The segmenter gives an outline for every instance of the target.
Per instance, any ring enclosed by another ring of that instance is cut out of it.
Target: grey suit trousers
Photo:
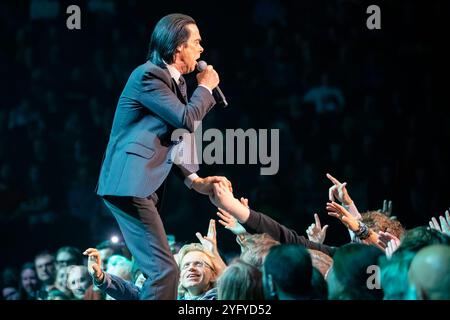
[[[129,250],[143,273],[147,278],[142,288],[139,299],[142,300],[176,300],[179,274],[178,267],[171,253],[164,227],[156,206],[158,201],[157,193],[154,193],[147,198],[110,196],[104,196],[103,200],[114,216],[117,221]]]

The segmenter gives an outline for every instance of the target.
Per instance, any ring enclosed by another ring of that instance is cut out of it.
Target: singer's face
[[[179,70],[182,74],[186,74],[191,72],[195,70],[196,66],[196,62],[200,57],[200,56],[203,51],[203,47],[200,45],[201,41],[201,37],[198,29],[195,24],[190,24],[185,27],[189,30],[190,35],[186,43],[181,46],[177,54],[176,58],[175,63],[180,66]]]

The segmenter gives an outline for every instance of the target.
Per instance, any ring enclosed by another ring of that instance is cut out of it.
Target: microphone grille
[[[200,72],[204,71],[207,67],[207,63],[205,61],[201,60],[197,62],[197,70]]]

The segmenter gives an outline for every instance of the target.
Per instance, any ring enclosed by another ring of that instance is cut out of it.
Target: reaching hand
[[[389,241],[392,241],[396,243],[400,244],[400,240],[395,236],[388,232],[384,232],[380,231],[378,233],[378,239],[377,244],[382,248],[387,250]]]
[[[383,200],[383,208],[379,210],[380,212],[384,214],[392,220],[396,220],[397,218],[396,216],[392,216],[392,201],[390,200]]]
[[[334,202],[328,203],[327,204],[326,208],[328,212],[328,215],[338,218],[349,229],[354,232],[358,231],[359,227],[359,225],[358,220],[349,213],[345,208],[333,201]]]
[[[210,195],[210,199],[213,205],[228,212],[232,216],[240,222],[245,223],[250,215],[250,210],[247,205],[248,205],[248,200],[242,200],[242,203],[234,197],[231,191],[222,184],[218,183],[214,183],[213,187],[214,193],[213,195]]]
[[[335,178],[329,174],[327,173],[326,175],[329,180],[334,184],[333,186],[329,188],[329,200],[331,201],[335,201],[335,198],[345,205],[349,205],[353,202],[349,195],[347,190],[346,189],[346,182],[342,183],[340,182]]]
[[[217,255],[218,253],[216,233],[216,229],[215,220],[211,218],[209,225],[207,236],[202,236],[200,232],[197,232],[196,235],[203,247],[213,254],[213,255]]]
[[[212,177],[201,178],[197,178],[193,181],[192,188],[198,192],[199,193],[210,196],[213,194],[213,184],[216,183],[222,184],[224,187],[228,188],[230,192],[233,192],[231,183],[226,177],[220,176],[210,176]]]
[[[450,236],[450,217],[449,210],[446,210],[445,214],[445,218],[444,216],[439,216],[440,225],[438,222],[436,218],[434,217],[430,220],[429,224],[431,228],[439,231],[445,234]]]
[[[388,259],[390,259],[395,251],[397,250],[401,243],[399,239],[395,238],[397,239],[393,239],[389,241],[388,240],[387,246],[385,250],[386,255]]]
[[[238,222],[236,218],[235,218],[227,212],[225,210],[218,208],[219,212],[217,212],[217,214],[221,220],[219,220],[219,224],[220,223],[227,229],[234,233],[236,236],[247,233],[246,229]],[[241,204],[242,202],[242,197],[241,199]]]
[[[306,230],[309,240],[318,243],[323,243],[325,239],[328,226],[329,225],[325,225],[322,229],[320,220],[318,214],[314,213],[315,223],[311,224],[309,228]]]
[[[104,274],[102,268],[102,264],[100,254],[98,250],[94,248],[89,248],[83,252],[83,255],[87,255],[88,257],[88,271],[92,277],[96,280],[96,282],[100,283],[102,282],[104,278]]]

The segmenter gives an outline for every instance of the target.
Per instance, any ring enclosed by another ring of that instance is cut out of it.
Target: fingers
[[[378,244],[383,248],[385,249],[387,246],[388,241],[389,243],[389,237],[386,236],[384,232],[380,231],[378,233],[378,237],[377,244]]]
[[[329,226],[330,225],[325,225],[322,229],[321,231],[323,235],[325,235]]]
[[[441,227],[442,231],[444,231],[447,226],[447,222],[445,218],[443,216],[439,216],[439,220]]]
[[[311,224],[308,228],[306,232],[308,235],[313,235],[314,233],[315,224],[313,224],[315,223]]]
[[[390,259],[392,255],[392,252],[390,248],[389,247],[388,245],[385,249],[385,253],[387,257],[388,258]]]
[[[321,229],[321,223],[319,217],[317,213],[315,213],[314,216],[315,221],[315,225],[316,225],[318,229]]]
[[[223,190],[222,186],[218,183],[213,183],[213,191],[215,195],[220,195],[222,194]]]
[[[335,191],[337,187],[335,185],[329,188],[329,201],[333,201],[332,202],[335,200],[334,195],[334,191]]]
[[[227,180],[228,182],[228,187],[230,192],[233,193],[233,190],[231,182]]]
[[[215,245],[216,242],[214,238],[206,237],[204,237],[204,241],[205,240],[209,242],[214,245]]]
[[[379,240],[377,240],[377,244],[384,249],[388,248],[387,247],[387,245],[383,240],[382,242],[379,238]]]
[[[327,211],[333,211],[338,213],[344,216],[349,216],[350,214],[345,208],[333,201],[333,202],[329,203],[328,202],[326,207]]]
[[[83,253],[83,255],[89,255],[96,252],[98,253],[98,250],[95,248],[90,248],[86,249]]]
[[[450,225],[450,213],[448,209],[445,213],[445,215],[447,223],[448,224]]]
[[[390,240],[397,239],[395,236],[388,232],[381,232],[379,233],[383,235],[383,237],[384,237],[390,241]]]
[[[212,238],[216,237],[216,233],[215,220],[213,219],[211,219],[209,225],[207,236],[208,238]]]
[[[387,208],[387,200],[383,200],[383,205],[382,212],[386,213],[388,209]]]
[[[395,249],[394,250],[394,245],[392,241],[389,241],[387,245],[387,251],[388,251],[390,256],[392,256],[393,253]]]
[[[216,213],[219,217],[220,218],[224,221],[229,223],[229,221],[230,223],[232,219],[233,221],[233,217],[230,215],[225,211],[219,208],[217,209],[221,212],[216,212]]]
[[[387,211],[388,209],[387,213],[388,211],[388,215],[389,217],[392,213],[392,202],[391,199],[388,203],[388,206]]]
[[[387,244],[387,243],[391,238],[385,234],[385,232],[380,231],[379,233],[378,231],[379,239],[382,241]]]
[[[228,186],[227,182],[223,181],[219,181],[218,183],[224,191],[227,190],[229,191],[230,190]]]
[[[204,239],[202,235],[200,235],[202,234],[198,232],[195,234],[199,241],[202,243]]]
[[[339,193],[345,193],[346,191],[345,189],[347,182],[344,182],[344,183],[338,186],[338,189]]]
[[[438,222],[436,218],[434,217],[433,216],[431,220],[434,225],[434,228],[439,231],[442,231]]]
[[[432,221],[430,219],[429,223],[429,227],[432,229],[435,229],[435,227]]]
[[[328,173],[326,175],[329,180],[335,185],[337,185],[335,186],[342,184],[339,181]]]
[[[222,184],[223,187],[227,189],[231,192],[233,192],[232,185],[230,181],[225,177],[221,176],[213,176],[212,182]]]
[[[336,218],[340,219],[340,215],[334,212],[328,212],[328,215]]]
[[[241,197],[240,200],[241,203],[248,208],[249,208],[248,201],[248,199],[246,198]]]
[[[227,228],[228,226],[229,228],[229,224],[226,222],[222,220],[218,220],[219,223],[223,225],[223,226]]]

